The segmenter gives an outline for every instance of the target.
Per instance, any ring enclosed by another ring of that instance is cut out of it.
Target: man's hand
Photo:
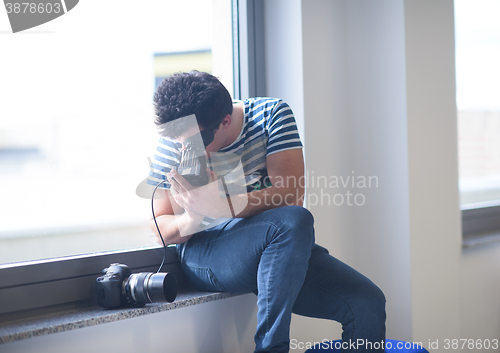
[[[304,163],[302,149],[291,149],[272,154],[267,157],[266,164],[268,173],[272,186],[264,189],[253,191],[249,194],[249,201],[245,209],[238,214],[238,217],[246,218],[260,213],[266,210],[284,206],[295,205],[303,206],[303,202],[305,181],[304,176]]]
[[[213,218],[227,217],[231,217],[231,213],[228,202],[227,197],[221,197],[219,190],[219,183],[212,172],[208,170],[210,178],[209,184],[199,187],[194,187],[176,171],[172,170],[167,176],[167,180],[170,182],[172,195],[176,203],[188,213],[192,213]]]

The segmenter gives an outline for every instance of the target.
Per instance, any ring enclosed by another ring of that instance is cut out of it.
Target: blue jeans
[[[197,233],[187,242],[178,246],[181,264],[187,277],[200,291],[225,291],[237,293],[253,292],[257,294],[257,328],[255,338],[256,347],[255,352],[289,352],[289,330],[292,312],[301,315],[338,321],[343,325],[342,339],[345,346],[344,352],[350,352],[354,345],[349,342],[380,342],[385,339],[385,298],[380,289],[367,278],[345,264],[331,256],[326,249],[314,243],[313,217],[307,209],[297,206],[287,206],[267,211],[249,218],[235,218],[210,229]],[[356,346],[355,352],[376,352],[361,346]]]

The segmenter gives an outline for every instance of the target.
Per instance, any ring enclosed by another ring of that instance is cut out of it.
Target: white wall
[[[411,307],[408,190],[408,180],[406,136],[404,9],[403,2],[315,1],[301,1],[301,18],[291,17],[287,11],[278,12],[278,8],[297,7],[298,0],[287,6],[288,2],[268,1],[266,26],[266,33],[273,32],[265,38],[273,38],[266,46],[268,84],[267,95],[287,98],[294,111],[296,105],[304,108],[303,112],[306,165],[311,182],[321,176],[362,177],[376,176],[379,183],[371,188],[349,188],[353,194],[363,193],[366,203],[362,206],[349,206],[346,201],[339,206],[319,202],[323,193],[345,195],[346,188],[308,187],[309,208],[315,216],[317,242],[329,248],[331,253],[364,273],[380,286],[388,296],[389,337],[411,340]],[[291,338],[300,337],[305,340],[320,340],[324,338],[340,338],[340,327],[316,320],[310,320],[294,317]],[[288,94],[290,87],[298,86],[303,79],[303,98]],[[288,60],[302,44],[303,67],[298,59]],[[292,28],[287,38],[277,37],[287,25]],[[302,26],[302,33],[291,34]],[[284,79],[287,84],[278,85]]]
[[[491,340],[495,338],[500,339],[500,243],[463,250],[460,257],[459,279],[460,337],[486,340],[487,339]]]
[[[306,16],[302,0],[276,0],[264,2],[265,6],[266,92],[268,96],[279,97],[289,103],[296,117],[299,129],[299,133],[305,145],[306,169],[325,175],[335,174],[334,169],[339,164],[330,159],[325,159],[325,163],[316,164],[310,156],[315,154],[319,145],[325,148],[320,152],[323,157],[325,151],[336,151],[341,146],[342,142],[330,137],[330,133],[321,126],[317,126],[317,130],[311,133],[311,121],[309,107],[313,105],[306,100],[309,92],[325,91],[318,81],[311,83],[311,63],[306,63],[308,59],[307,52],[310,48],[310,42],[316,43],[320,47],[323,40],[331,38],[331,30],[314,34],[310,33],[311,23],[303,18]],[[302,317],[293,315],[290,338],[302,343],[313,342],[319,342],[325,339],[340,338],[341,330],[339,323]],[[338,225],[343,226],[347,223],[335,222],[335,216],[339,221],[342,216],[338,213],[332,216],[326,208],[323,213],[321,208],[316,208],[314,212],[316,223],[316,237],[323,240],[317,242],[323,244],[328,243],[329,235],[345,233],[332,230]],[[318,59],[325,62],[315,63],[313,67],[336,67],[328,64],[334,53],[329,50],[330,46],[324,46],[322,55],[317,55]],[[322,2],[309,2],[310,6],[318,5],[323,6],[334,5],[332,1]],[[329,11],[324,19],[317,21],[323,25],[330,22],[328,16],[334,11]],[[309,187],[306,194],[314,194],[313,190]],[[324,117],[328,112],[322,111],[318,113]],[[339,104],[332,104],[333,107],[342,108]],[[333,75],[325,70],[326,75]],[[317,72],[320,77],[324,72]],[[344,91],[338,90],[339,95]],[[330,97],[335,99],[335,94]]]
[[[407,124],[406,120],[405,71],[404,7],[402,2],[367,1],[349,1],[346,9],[347,35],[346,61],[348,98],[346,102],[348,114],[344,119],[350,127],[348,158],[350,170],[364,177],[377,176],[378,184],[365,189],[355,188],[352,193],[361,192],[366,198],[366,203],[359,207],[349,207],[352,232],[346,236],[352,237],[352,265],[379,285],[386,295],[387,303],[387,334],[389,338],[410,340],[411,318],[411,304],[410,252],[408,221],[408,159],[406,143]]]
[[[458,281],[461,246],[457,153],[457,122],[455,90],[453,1],[418,1],[410,0],[405,3],[407,98],[408,144],[410,207],[410,230],[411,234],[413,338],[417,340],[456,338],[473,338],[460,336],[459,328],[460,320],[459,294],[461,289]]]
[[[500,339],[500,244],[462,251],[458,191],[455,91],[453,0],[415,0],[387,1],[344,0],[266,0],[266,39],[273,40],[266,44],[267,94],[285,98],[298,113],[305,148],[307,171],[316,175],[349,176],[354,171],[355,175],[378,176],[379,186],[357,191],[365,194],[366,204],[360,207],[308,205],[316,220],[317,241],[327,246],[334,255],[366,274],[385,291],[387,301],[389,338],[421,342],[429,348],[429,342],[439,340],[439,350],[444,350],[444,339]],[[340,336],[338,328],[322,321],[293,317],[292,335],[312,340]],[[309,187],[308,194],[320,193],[321,189]],[[295,57],[302,46],[302,59]],[[346,190],[326,190],[334,194]],[[303,96],[291,94],[302,90]]]

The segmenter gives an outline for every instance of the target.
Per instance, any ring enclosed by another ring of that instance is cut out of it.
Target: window
[[[465,236],[494,233],[500,231],[500,99],[500,87],[498,83],[500,79],[500,26],[497,19],[500,14],[500,2],[493,0],[481,0],[475,1],[455,0],[456,61],[458,125],[460,188],[460,200],[463,213],[463,230]]]
[[[149,201],[135,196],[135,188],[147,176],[149,168],[147,159],[154,151],[158,137],[153,125],[152,95],[159,79],[173,70],[171,62],[179,62],[179,70],[186,70],[186,62],[200,57],[193,69],[211,70],[236,97],[263,94],[263,70],[258,71],[256,61],[262,66],[263,53],[255,55],[255,43],[262,38],[262,28],[254,24],[262,17],[262,1],[246,0],[155,0],[140,6],[125,6],[119,0],[111,0],[104,3],[80,4],[68,15],[29,32],[4,37],[2,44],[0,95],[5,98],[0,106],[0,177],[2,222],[0,230],[0,315],[32,309],[51,311],[67,303],[95,304],[93,286],[102,269],[114,262],[126,263],[134,272],[157,270],[164,250],[153,243],[147,224],[150,217]],[[164,270],[176,273],[179,268],[174,250],[170,248]],[[9,27],[0,19],[0,29]],[[9,319],[13,315],[4,315],[0,321]]]
[[[149,174],[148,157],[153,154],[158,137],[154,126],[152,98],[156,86],[165,75],[195,69],[215,73],[232,92],[232,75],[231,4],[229,0],[150,1],[146,4],[124,5],[122,1],[115,0],[89,4],[79,4],[71,13],[35,30],[3,37],[0,71],[0,94],[3,98],[0,111],[0,210],[2,221],[0,225],[0,264],[92,253],[158,246],[147,225],[150,215],[149,201],[136,196],[135,188]]]

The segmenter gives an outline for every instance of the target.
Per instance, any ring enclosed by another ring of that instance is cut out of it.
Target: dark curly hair
[[[230,94],[220,81],[214,76],[208,73],[196,71],[190,71],[191,72],[178,73],[165,77],[159,85],[154,95],[154,105],[156,118],[154,123],[161,129],[160,133],[164,136],[175,138],[182,134],[186,127],[183,123],[184,119],[180,119],[178,124],[168,124],[168,131],[164,128],[165,124],[189,115],[195,114],[198,124],[204,129],[216,130],[225,116],[232,114],[233,106]]]

